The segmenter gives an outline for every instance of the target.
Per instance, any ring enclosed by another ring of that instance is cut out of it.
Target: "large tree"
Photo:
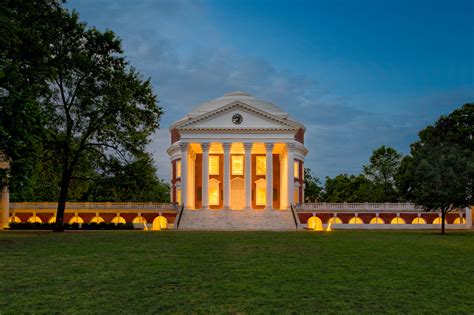
[[[381,190],[364,176],[362,175],[354,175],[340,174],[333,178],[326,177],[324,192],[324,202],[381,202],[383,199],[383,194]]]
[[[304,168],[304,172],[305,196],[305,202],[317,202],[321,201],[322,197],[322,192],[323,188],[320,181],[318,177],[314,176],[310,168]]]
[[[398,179],[400,188],[407,198],[428,211],[440,211],[442,215],[441,233],[445,234],[445,218],[447,213],[453,210],[473,205],[474,179],[474,104],[467,104],[456,110],[451,115],[441,117],[433,126],[429,126],[419,133],[419,141],[411,145],[411,155],[404,159]]]

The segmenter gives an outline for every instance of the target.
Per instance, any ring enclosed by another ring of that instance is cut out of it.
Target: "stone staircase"
[[[291,210],[201,210],[183,210],[182,217],[179,226],[179,230],[295,230],[295,223],[292,215]]]

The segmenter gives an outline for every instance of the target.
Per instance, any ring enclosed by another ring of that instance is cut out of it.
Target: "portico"
[[[200,105],[184,118],[174,124],[170,127],[172,143],[168,150],[172,166],[172,201],[181,205],[190,210],[249,210],[253,209],[270,210],[288,210],[291,204],[304,202],[303,183],[304,158],[308,152],[304,145],[304,126],[288,117],[279,107],[269,103],[256,100],[253,96],[240,92],[236,92]]]

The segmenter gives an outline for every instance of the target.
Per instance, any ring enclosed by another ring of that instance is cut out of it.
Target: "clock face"
[[[232,122],[237,125],[242,123],[243,119],[242,115],[238,113],[237,113],[232,116]]]

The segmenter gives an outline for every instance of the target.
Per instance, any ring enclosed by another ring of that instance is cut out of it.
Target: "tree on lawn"
[[[54,36],[50,46],[51,53],[50,64],[53,71],[53,77],[50,83],[51,95],[41,101],[41,106],[47,118],[48,137],[45,146],[58,157],[61,170],[60,189],[56,219],[58,230],[62,231],[64,212],[71,180],[75,178],[80,178],[81,174],[76,174],[77,166],[87,161],[93,156],[97,159],[107,160],[111,157],[129,161],[135,156],[142,154],[151,134],[159,125],[159,119],[162,113],[152,89],[150,81],[142,78],[124,59],[120,41],[112,31],[101,32],[94,28],[88,28],[85,23],[79,22],[77,14],[59,8],[59,13],[50,31]]]
[[[474,167],[474,104],[467,104],[447,116],[443,116],[432,126],[427,127],[419,133],[420,140],[411,145],[411,155],[404,158],[398,179],[400,187],[407,198],[428,211],[440,211],[442,216],[441,234],[445,234],[445,222],[446,214],[453,210],[473,205]]]

